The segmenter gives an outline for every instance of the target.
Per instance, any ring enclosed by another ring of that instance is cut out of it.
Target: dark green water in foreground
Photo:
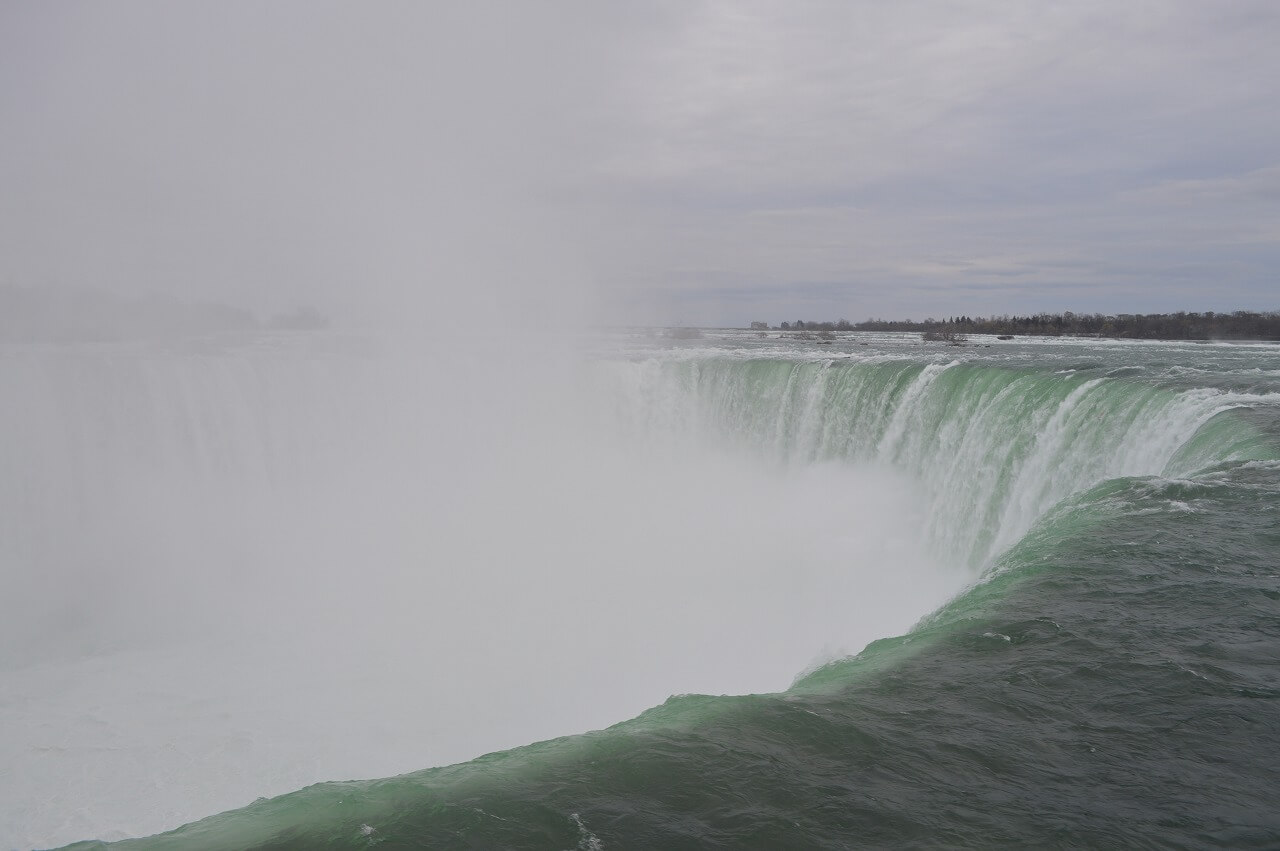
[[[647,385],[686,405],[687,421],[798,463],[817,458],[874,456],[917,474],[967,527],[934,537],[959,558],[979,560],[985,579],[902,637],[887,638],[803,678],[784,694],[731,697],[681,696],[614,727],[385,780],[323,784],[206,819],[162,836],[119,843],[120,848],[436,848],[1280,847],[1280,520],[1280,453],[1276,355],[1185,349],[1024,351],[993,359],[907,354],[882,361],[818,361],[750,350],[751,342],[729,340],[709,354],[695,352],[651,366]],[[1114,447],[1161,468],[1133,474]],[[1115,467],[1112,474],[1082,474],[1099,457]],[[1001,523],[1029,525],[1003,545]],[[1141,456],[1170,434],[1176,438],[1164,452]],[[1065,497],[1038,482],[1069,481]]]

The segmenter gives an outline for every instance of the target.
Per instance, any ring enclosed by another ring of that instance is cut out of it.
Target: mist
[[[807,669],[906,628],[960,587],[966,575],[937,564],[921,545],[917,485],[893,471],[840,465],[794,467],[670,427],[643,427],[646,401],[602,389],[603,357],[580,332],[603,314],[612,281],[598,266],[605,237],[583,176],[607,161],[633,58],[645,55],[654,24],[590,3],[534,7],[305,4],[190,6],[137,2],[121,6],[12,4],[5,9],[4,110],[30,119],[6,130],[0,234],[7,286],[57,296],[39,320],[9,320],[0,352],[0,550],[7,586],[0,604],[4,844],[33,845],[145,834],[318,781],[396,774],[619,722],[676,694],[778,691]],[[332,327],[311,333],[265,329],[261,319],[302,307],[318,309]],[[235,320],[230,330],[201,323],[210,311]]]
[[[264,332],[250,340],[9,347],[2,371],[7,398],[22,400],[0,420],[5,438],[5,557],[11,581],[4,605],[4,675],[15,723],[5,725],[4,758],[13,768],[7,836],[34,844],[148,833],[317,781],[389,775],[616,723],[678,694],[779,691],[805,670],[904,629],[959,588],[967,575],[935,564],[919,543],[921,501],[910,482],[890,471],[841,466],[790,467],[672,429],[635,428],[648,413],[621,393],[600,393],[602,362],[531,348],[521,360],[492,359],[480,342],[461,350],[424,349],[393,336]]]
[[[160,2],[132,2],[109,10],[82,3],[52,11],[41,4],[9,4],[4,13],[0,107],[10,117],[0,163],[7,190],[0,217],[5,263],[0,284],[49,288],[84,288],[218,301],[265,314],[309,303],[345,325],[394,324],[433,329],[554,317],[580,319],[582,273],[572,241],[587,238],[589,217],[544,199],[596,156],[601,96],[627,63],[616,25],[589,4],[565,4],[551,14],[490,3],[457,8],[391,2],[366,10],[335,3],[261,5],[248,3],[178,9]]]

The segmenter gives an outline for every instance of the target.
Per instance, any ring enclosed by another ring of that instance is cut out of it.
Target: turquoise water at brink
[[[692,341],[617,332],[594,340],[586,380],[598,416],[646,451],[672,440],[748,455],[786,470],[815,465],[880,465],[916,482],[925,520],[918,534],[933,557],[970,577],[967,588],[904,635],[886,635],[855,654],[803,672],[785,692],[739,696],[680,695],[614,726],[385,779],[324,783],[201,820],[165,834],[117,843],[119,848],[439,848],[1277,847],[1280,843],[1280,427],[1280,348],[1273,346],[978,338],[965,348],[923,343],[912,335],[847,335],[830,343],[710,330]]]

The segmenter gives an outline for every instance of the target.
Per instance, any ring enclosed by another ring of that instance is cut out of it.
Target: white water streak
[[[883,436],[878,443],[877,450],[879,457],[893,460],[898,455],[909,424],[919,413],[919,402],[931,386],[945,370],[955,366],[958,362],[954,361],[948,364],[942,365],[931,364],[926,365],[905,392],[902,399],[896,406]]]

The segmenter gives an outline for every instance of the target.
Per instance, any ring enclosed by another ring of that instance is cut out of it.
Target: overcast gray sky
[[[312,302],[331,312],[563,313],[579,306],[608,321],[742,324],[753,319],[912,317],[1039,311],[1109,312],[1280,308],[1280,2],[1258,0],[795,2],[302,3],[4,2],[0,11],[0,284],[168,293],[225,300],[265,312]]]

